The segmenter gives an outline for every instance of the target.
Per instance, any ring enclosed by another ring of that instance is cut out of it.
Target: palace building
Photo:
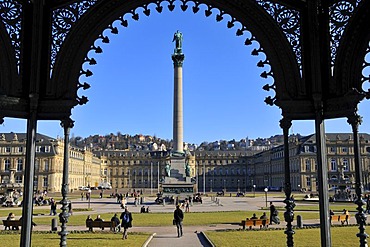
[[[46,190],[52,192],[60,192],[62,184],[63,164],[63,156],[64,144],[62,139],[55,139],[41,134],[37,134],[36,141],[35,173],[34,182],[34,191],[42,191]],[[24,180],[24,169],[27,164],[25,163],[26,143],[26,133],[4,133],[0,135],[0,171],[1,185],[4,187],[11,183],[22,184]],[[73,190],[82,185],[91,186],[95,186],[104,180],[105,163],[90,151],[86,149],[82,149],[71,146],[69,150],[69,189]]]
[[[271,190],[281,190],[284,185],[284,158],[283,145],[261,151],[256,148],[243,150],[187,151],[187,155],[196,192],[222,191],[227,192],[262,190],[266,187]],[[164,167],[171,151],[140,151],[114,150],[92,151],[86,148],[83,149],[71,146],[69,150],[70,154],[69,167],[69,190],[76,190],[81,186],[97,187],[99,183],[110,182],[113,189],[123,189],[127,190],[138,189],[158,191],[163,180],[165,172]],[[62,139],[55,139],[41,134],[37,134],[34,190],[57,192],[61,191],[64,143]],[[317,191],[316,135],[302,137],[290,136],[289,147],[292,189],[298,191]],[[326,133],[327,164],[329,187],[334,187],[341,181],[351,187],[354,181],[354,162],[352,134],[340,133]],[[24,133],[2,133],[0,137],[0,176],[2,185],[13,183],[22,184],[24,179],[26,141]],[[370,161],[370,134],[360,133],[361,161],[363,169],[363,178],[365,189],[369,189]],[[13,175],[15,181],[10,181]]]

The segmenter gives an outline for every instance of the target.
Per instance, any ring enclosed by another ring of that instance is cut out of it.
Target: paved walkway
[[[184,227],[184,233],[182,237],[177,238],[177,231],[175,226],[153,227],[134,227],[129,230],[132,232],[148,232],[153,234],[145,246],[152,247],[174,246],[178,247],[185,246],[190,246],[194,247],[201,246],[211,246],[205,238],[202,232],[210,230],[231,229],[240,229],[240,225],[230,224],[216,224],[218,225]],[[219,197],[218,203],[213,199],[209,197],[203,197],[203,204],[195,204],[189,208],[192,212],[241,211],[254,211],[266,206],[265,197],[260,196],[255,198],[245,197]],[[80,214],[86,215],[88,214],[95,215],[105,213],[119,212],[122,211],[119,204],[117,204],[115,198],[105,198],[99,199],[95,198],[90,200],[90,206],[94,211],[76,211],[73,215]],[[151,212],[173,212],[175,205],[158,205],[154,203],[155,197],[146,197],[144,200],[145,207],[149,206]],[[73,199],[72,204],[74,209],[79,208],[88,208],[88,202],[80,199]],[[284,206],[283,198],[276,197],[271,193],[267,201],[273,201],[276,206]],[[133,198],[130,198],[127,205],[131,212],[139,212],[141,206],[134,207]],[[33,230],[44,231],[50,231],[51,225],[39,225]],[[86,226],[68,226],[67,231],[80,230],[86,230]],[[316,220],[303,220],[304,224],[312,225],[320,223]],[[276,227],[285,228],[285,221],[278,225],[271,225],[271,229]],[[350,224],[355,224],[355,217],[351,217]],[[6,215],[1,214],[0,208],[0,219],[5,219]],[[297,223],[293,221],[293,226]],[[43,216],[34,216],[37,217],[45,217]],[[49,206],[44,207],[49,209]]]

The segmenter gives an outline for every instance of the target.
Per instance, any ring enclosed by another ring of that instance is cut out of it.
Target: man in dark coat
[[[174,219],[177,229],[178,237],[181,237],[183,234],[182,227],[182,223],[184,216],[183,211],[181,210],[179,205],[177,205],[175,210],[174,213]]]
[[[123,235],[122,239],[127,239],[127,236],[128,228],[131,228],[132,226],[132,220],[133,220],[131,212],[130,213],[127,207],[125,207],[125,211],[121,214],[120,218],[122,221],[121,225],[124,229]]]
[[[111,218],[111,221],[114,225],[115,226],[110,229],[115,232],[120,232],[121,228],[121,224],[119,218],[118,220],[117,214],[113,214],[115,215]]]
[[[277,224],[280,224],[280,220],[278,216],[278,212],[272,202],[270,202],[270,224],[274,223],[273,222]]]

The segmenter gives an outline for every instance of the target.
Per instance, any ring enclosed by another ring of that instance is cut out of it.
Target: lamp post
[[[206,183],[205,178],[206,180],[205,168],[205,164],[203,161],[203,194],[205,194],[205,189]]]
[[[88,205],[88,209],[90,209],[90,205],[91,195],[91,190],[89,187],[88,192],[89,196]]]
[[[254,183],[253,188],[253,196],[255,199],[255,191],[256,185]]]
[[[150,173],[150,191],[152,192],[150,192],[152,196],[153,190],[153,162],[151,162],[150,165],[151,172]]]
[[[210,182],[211,182],[210,192],[213,192],[213,180],[211,178]]]
[[[264,190],[265,194],[265,203],[267,209],[267,194],[268,190],[267,186]]]
[[[240,190],[239,185],[240,180],[238,178],[237,183],[237,191],[239,194]]]
[[[157,193],[159,193],[159,160],[157,163]]]

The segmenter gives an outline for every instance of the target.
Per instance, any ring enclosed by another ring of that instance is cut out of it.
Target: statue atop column
[[[178,29],[175,34],[174,32],[173,42],[172,40],[173,43],[175,40],[175,48],[174,53],[181,54],[182,52],[182,44],[183,36],[182,34]]]

